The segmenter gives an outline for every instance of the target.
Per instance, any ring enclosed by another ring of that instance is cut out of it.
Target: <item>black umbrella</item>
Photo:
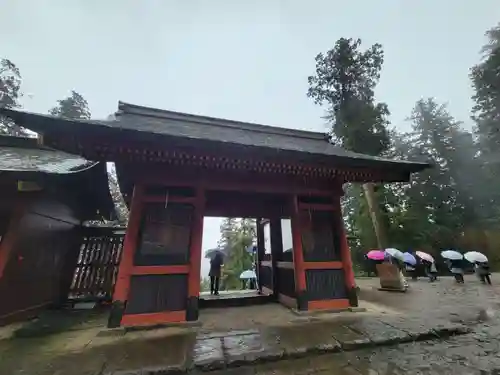
[[[218,254],[219,254],[224,257],[226,256],[226,253],[224,249],[218,248],[214,248],[205,251],[205,258],[212,259]]]

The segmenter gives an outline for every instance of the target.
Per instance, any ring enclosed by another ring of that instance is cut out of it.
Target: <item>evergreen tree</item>
[[[430,162],[434,167],[414,176],[409,184],[404,184],[402,199],[400,204],[404,209],[399,212],[397,233],[392,234],[404,239],[405,238],[417,246],[429,246],[433,248],[445,248],[454,246],[459,235],[467,228],[480,222],[481,196],[475,195],[473,186],[480,182],[481,177],[475,155],[475,145],[472,139],[472,135],[461,128],[461,124],[452,117],[444,105],[440,105],[431,99],[417,101],[411,116],[412,132],[402,135],[395,143],[400,153],[410,158]]]
[[[327,104],[327,118],[332,125],[332,141],[352,151],[376,156],[385,154],[391,144],[387,129],[389,112],[386,103],[376,103],[374,97],[374,90],[379,79],[383,61],[383,52],[381,44],[375,44],[364,51],[360,50],[361,40],[341,38],[336,43],[334,47],[325,54],[321,53],[316,56],[316,70],[314,75],[308,78],[309,88],[307,94],[318,104]],[[363,188],[368,210],[371,216],[379,247],[384,249],[387,245],[386,228],[387,224],[384,220],[383,210],[379,205],[373,184],[365,184]]]
[[[75,91],[71,91],[71,94],[65,98],[57,101],[57,105],[48,111],[51,115],[68,119],[85,120],[91,118],[91,114],[89,109],[87,100],[82,95]],[[111,197],[114,203],[119,222],[124,225],[128,220],[128,210],[120,190],[116,174],[114,163],[108,171],[108,180]]]
[[[220,229],[220,238],[218,242],[218,247],[222,249],[229,248],[234,240],[234,237],[236,233],[237,221],[235,218],[224,218],[221,224]]]
[[[482,61],[471,69],[470,76],[473,88],[475,92],[472,98],[475,103],[472,112],[476,127],[476,134],[478,139],[479,151],[479,157],[482,163],[483,175],[484,175],[488,186],[497,186],[500,182],[500,24],[486,32],[488,40],[481,50],[484,53]],[[490,221],[499,221],[495,218],[500,214],[500,193],[498,189],[491,189],[489,197],[485,199],[495,212],[490,214]]]
[[[255,220],[251,219],[243,219],[225,218],[220,227],[221,233],[221,238],[219,241],[219,246],[225,249],[226,255],[221,280],[221,284],[226,290],[233,289],[240,289],[241,283],[239,277],[244,270],[252,269],[253,263],[253,255],[246,250],[254,243],[256,237],[256,231]]]
[[[71,91],[71,95],[67,97],[58,101],[56,106],[52,108],[49,112],[51,115],[65,118],[70,119],[90,119],[91,115],[88,107],[88,103],[82,95],[75,91]]]
[[[19,70],[13,62],[7,59],[0,59],[0,107],[7,108],[19,108],[20,106],[19,100],[22,96],[21,87],[22,78]],[[28,134],[26,130],[18,126],[10,120],[0,115],[0,134],[4,134],[16,136],[25,136]]]

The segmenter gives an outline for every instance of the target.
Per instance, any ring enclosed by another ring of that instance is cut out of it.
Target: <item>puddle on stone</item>
[[[193,357],[196,363],[205,363],[214,360],[223,360],[224,356],[223,349],[223,338],[209,338],[211,339],[198,340],[193,350]]]
[[[248,353],[252,353],[259,352],[263,351],[263,342],[261,334],[247,334],[249,335],[234,336],[224,337],[224,343],[225,349],[229,355],[234,355],[234,356]]]
[[[300,350],[305,348],[316,347],[320,345],[336,345],[337,341],[334,336],[336,335],[346,337],[350,334],[352,338],[360,337],[354,332],[350,331],[346,328],[340,325],[320,323],[316,323],[305,326],[294,326],[274,328],[265,330],[264,334],[268,341],[275,340],[277,345],[285,350]]]

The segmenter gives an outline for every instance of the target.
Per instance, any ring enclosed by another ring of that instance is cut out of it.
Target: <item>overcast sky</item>
[[[306,97],[308,75],[314,73],[314,55],[332,47],[339,37],[360,37],[366,45],[378,42],[383,45],[386,59],[376,97],[390,106],[392,125],[402,129],[415,101],[430,96],[448,104],[453,115],[471,127],[469,119],[471,89],[467,70],[478,61],[484,32],[500,22],[500,7],[497,0],[456,1],[448,0],[393,1],[283,0],[142,0],[0,0],[2,19],[0,26],[0,58],[9,58],[20,68],[23,78],[24,106],[29,111],[45,112],[72,89],[82,94],[89,102],[93,117],[104,118],[116,110],[118,100],[172,110],[287,127],[321,131],[327,129],[322,119],[323,110]],[[206,220],[204,248],[214,247],[217,243],[219,220]]]

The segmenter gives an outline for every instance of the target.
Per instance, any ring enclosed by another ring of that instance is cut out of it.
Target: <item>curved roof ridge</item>
[[[130,114],[133,115],[151,117],[196,123],[229,128],[233,128],[263,133],[309,139],[324,141],[328,141],[328,134],[324,133],[273,126],[225,119],[201,115],[197,115],[167,110],[127,103],[119,101],[117,116]]]

